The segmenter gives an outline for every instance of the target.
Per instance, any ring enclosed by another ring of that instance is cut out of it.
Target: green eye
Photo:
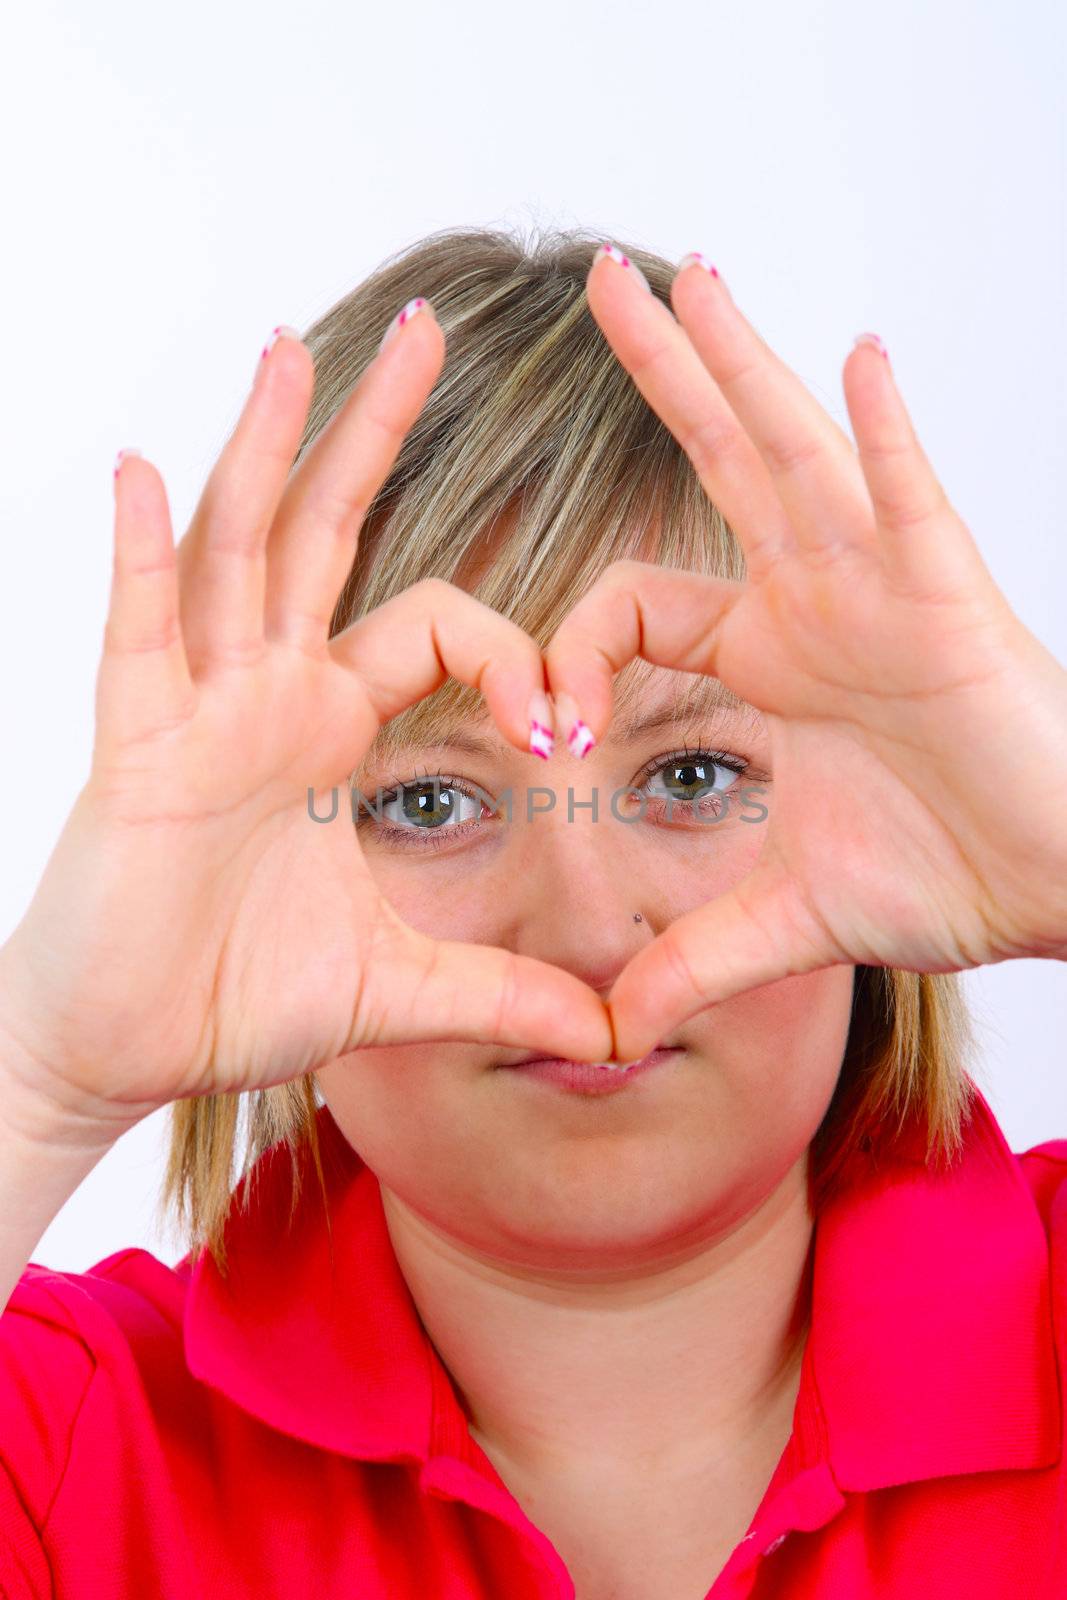
[[[691,800],[703,793],[716,787],[716,763],[702,760],[671,761],[654,775],[663,778],[667,793],[676,798]]]
[[[383,824],[405,831],[416,829],[440,831],[452,824],[478,817],[481,812],[481,802],[456,785],[433,779],[401,785],[382,799],[380,814]]]
[[[691,752],[676,753],[660,761],[646,773],[642,786],[652,798],[692,803],[705,794],[724,791],[747,768],[747,763],[725,753],[698,750]],[[662,780],[664,786],[660,788],[653,784],[654,779]]]

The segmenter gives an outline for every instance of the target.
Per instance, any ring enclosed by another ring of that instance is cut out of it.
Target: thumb
[[[547,1054],[578,1060],[607,1060],[614,1049],[607,1008],[593,990],[574,975],[539,960],[497,947],[458,941],[436,940],[394,919],[394,946],[388,953],[379,947],[361,988],[348,1050],[371,1044],[455,1040],[544,1048]]]
[[[841,963],[848,959],[808,902],[797,879],[777,861],[763,857],[736,887],[677,919],[625,966],[607,996],[619,1060],[631,1060],[645,1055],[675,1027],[707,1007],[765,983]]]

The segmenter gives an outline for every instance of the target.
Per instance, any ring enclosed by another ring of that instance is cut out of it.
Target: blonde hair
[[[610,562],[628,556],[743,580],[744,554],[678,443],[644,400],[586,306],[585,281],[599,237],[582,230],[547,230],[528,240],[489,228],[440,230],[389,259],[313,324],[304,337],[315,362],[314,394],[294,467],[345,401],[376,353],[383,329],[399,307],[418,294],[428,298],[447,339],[446,360],[437,382],[364,521],[352,570],[334,609],[330,637],[402,589],[428,576],[451,580],[484,568],[471,592],[545,644],[580,595]],[[817,1209],[837,1184],[853,1151],[870,1146],[874,1128],[919,1112],[927,1130],[927,1163],[949,1163],[958,1155],[973,1088],[964,1064],[975,1043],[958,976],[857,967],[849,1034],[837,1088],[812,1145],[811,1196]],[[169,1151],[159,1210],[173,1211],[194,1255],[206,1247],[225,1275],[224,1226],[234,1198],[234,1159],[243,1143],[242,1179],[269,1147],[284,1139],[293,1161],[292,1217],[309,1149],[326,1204],[326,1192],[315,1122],[317,1104],[314,1072],[278,1087],[178,1100],[170,1108]],[[383,755],[430,724],[451,726],[485,709],[478,691],[449,679],[437,692],[381,729],[374,747]],[[642,249],[622,244],[667,304],[674,266]],[[616,708],[624,714],[655,667],[635,660],[616,678]]]

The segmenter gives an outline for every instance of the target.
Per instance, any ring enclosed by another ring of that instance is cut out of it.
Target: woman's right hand
[[[348,780],[383,723],[453,677],[480,688],[503,737],[528,750],[529,702],[544,683],[541,650],[524,631],[458,588],[436,579],[414,585],[330,640],[329,621],[353,560],[360,525],[441,369],[445,339],[428,306],[389,341],[294,471],[315,377],[310,350],[285,335],[264,355],[244,410],[208,480],[187,534],[175,551],[164,485],[149,461],[129,456],[117,477],[112,590],[96,689],[96,733],[91,768],[23,919],[0,952],[0,1074],[7,1076],[5,1034],[23,1087],[63,1113],[123,1128],[176,1098],[275,1086],[366,1045],[434,1039],[535,1046],[563,1056],[607,1060],[613,1051],[609,1015],[594,993],[571,974],[501,948],[432,940],[404,923],[379,893],[358,846],[348,803]],[[309,787],[322,816],[337,785],[338,816],[322,825],[308,815]]]

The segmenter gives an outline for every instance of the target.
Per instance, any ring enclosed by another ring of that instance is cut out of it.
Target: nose
[[[512,886],[506,908],[504,937],[493,941],[571,972],[604,998],[627,963],[669,919],[663,900],[662,873],[656,873],[655,854],[641,845],[640,823],[625,823],[612,814],[609,795],[574,761],[553,785],[557,801],[550,812],[536,813],[513,831]]]

